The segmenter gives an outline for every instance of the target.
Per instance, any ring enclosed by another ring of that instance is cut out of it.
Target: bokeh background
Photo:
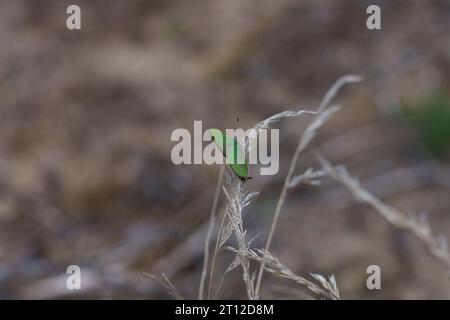
[[[244,129],[283,109],[314,109],[329,86],[342,74],[361,74],[365,82],[346,87],[335,100],[344,107],[323,129],[298,162],[297,173],[318,165],[314,153],[318,149],[334,163],[345,164],[352,174],[359,177],[363,186],[389,203],[408,213],[428,213],[434,232],[450,237],[450,173],[448,153],[450,145],[450,1],[274,0],[182,0],[75,1],[82,10],[82,31],[68,31],[65,24],[67,6],[74,1],[0,0],[0,246],[0,299],[92,298],[97,299],[168,299],[167,291],[143,273],[166,274],[185,297],[196,298],[202,263],[203,245],[219,167],[202,165],[174,166],[170,159],[170,133],[177,128],[191,129],[194,120],[202,120],[205,127],[233,128],[237,116]],[[345,189],[325,178],[321,187],[302,186],[291,192],[282,213],[271,251],[286,265],[301,276],[313,272],[335,274],[342,297],[358,299],[413,299],[450,298],[450,281],[442,268],[410,234],[392,227],[368,207],[354,202]],[[249,236],[259,235],[252,245],[263,246],[287,168],[306,118],[280,121],[281,148],[280,171],[276,176],[256,177],[244,187],[249,191],[261,191],[244,215]],[[305,290],[266,274],[261,295],[265,298],[288,299],[310,298]],[[220,298],[246,298],[239,269],[227,276]],[[82,290],[69,291],[65,288],[66,268],[73,263],[82,268]],[[382,31],[366,29],[366,7],[377,3],[382,9]],[[382,269],[382,289],[371,291],[366,288],[366,268],[373,263]],[[221,273],[231,259],[230,253],[223,254],[218,267]]]

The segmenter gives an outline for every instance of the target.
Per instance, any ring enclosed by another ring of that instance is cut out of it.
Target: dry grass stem
[[[324,170],[315,170],[312,168],[308,168],[305,172],[292,178],[292,179],[289,185],[289,188],[293,188],[298,186],[299,185],[304,184],[308,185],[317,186],[321,184],[321,182],[320,178],[327,176],[327,172]]]
[[[199,297],[198,295],[199,300],[202,300],[204,295],[205,280],[207,275],[209,258],[209,246],[212,235],[214,229],[216,218],[217,207],[221,192],[223,178],[225,167],[221,166],[218,180],[215,192],[212,206],[210,214],[210,221],[207,232],[204,248],[204,256],[203,265],[199,287]],[[213,275],[213,270],[211,270],[211,279]],[[214,261],[215,264],[215,258]]]
[[[234,269],[237,265],[241,266],[243,273],[243,278],[246,288],[248,298],[251,300],[257,299],[254,286],[255,280],[255,274],[252,274],[250,268],[250,261],[247,256],[251,241],[246,241],[246,231],[243,225],[242,214],[244,208],[248,205],[250,201],[257,193],[253,193],[245,194],[241,189],[241,183],[239,179],[233,175],[227,173],[226,185],[223,189],[226,196],[227,202],[226,213],[228,217],[228,225],[225,229],[231,229],[236,238],[238,247],[237,253],[232,265],[227,269],[226,273]]]
[[[297,111],[285,111],[275,114],[268,118],[258,123],[253,127],[248,135],[245,146],[247,150],[251,149],[252,145],[250,142],[257,138],[259,131],[266,128],[269,128],[271,124],[272,124],[286,118],[296,117],[304,115],[316,115],[318,111],[299,110]]]
[[[328,280],[324,277],[318,274],[311,273],[311,276],[319,283],[317,284],[303,277],[297,275],[281,263],[279,259],[266,250],[259,249],[257,250],[249,250],[247,253],[249,259],[262,263],[263,261],[264,263],[265,270],[274,275],[283,278],[293,281],[297,284],[310,290],[323,298],[335,300],[341,299],[334,276],[330,276]],[[229,249],[235,252],[235,249],[231,248]]]
[[[447,272],[450,272],[450,255],[448,249],[447,240],[443,237],[437,237],[433,236],[430,226],[425,216],[418,218],[404,213],[395,208],[384,203],[361,186],[358,180],[351,176],[344,167],[336,168],[332,166],[327,160],[319,156],[319,159],[324,169],[329,176],[347,188],[356,200],[365,203],[369,205],[386,220],[396,227],[409,231],[417,237],[425,246],[429,253],[433,256],[446,268]]]
[[[150,277],[156,281],[167,290],[167,292],[171,295],[177,300],[184,300],[183,296],[180,293],[168,278],[164,272],[162,275],[163,279],[161,279],[156,276],[152,274],[146,273],[144,271],[144,274]]]
[[[271,225],[268,237],[266,241],[265,250],[269,251],[272,240],[277,224],[282,207],[286,199],[288,190],[292,180],[298,158],[300,154],[306,147],[314,137],[317,131],[331,116],[333,114],[339,110],[339,107],[334,106],[327,109],[327,107],[337,93],[345,84],[362,81],[362,77],[351,75],[347,75],[338,79],[335,83],[326,93],[317,110],[317,114],[303,132],[300,138],[291,162],[275,211]],[[258,273],[256,285],[256,295],[259,295],[265,262],[262,260]]]

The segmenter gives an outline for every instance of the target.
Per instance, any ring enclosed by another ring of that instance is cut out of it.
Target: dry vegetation
[[[247,231],[244,225],[243,211],[258,192],[246,193],[242,190],[243,186],[239,178],[231,172],[226,171],[226,181],[223,189],[227,204],[216,237],[216,244],[213,254],[209,280],[208,299],[217,298],[216,294],[211,295],[211,290],[216,258],[231,236],[234,235],[237,247],[227,247],[235,256],[221,278],[219,287],[212,292],[218,293],[228,272],[233,270],[240,266],[242,270],[242,278],[245,284],[248,299],[253,300],[261,299],[259,294],[264,269],[276,276],[290,280],[301,286],[305,287],[322,298],[335,299],[341,299],[334,275],[330,276],[328,280],[323,276],[315,273],[310,274],[319,284],[313,282],[295,274],[285,266],[269,251],[271,243],[281,211],[286,200],[289,189],[308,183],[320,185],[320,178],[328,176],[339,182],[351,192],[355,200],[368,204],[391,224],[398,228],[407,230],[423,242],[430,254],[443,264],[447,272],[450,271],[450,259],[448,248],[447,239],[443,237],[435,238],[424,215],[420,220],[412,216],[408,216],[396,209],[385,204],[360,186],[357,180],[351,177],[343,166],[334,167],[322,156],[318,156],[323,169],[314,172],[313,168],[308,168],[304,174],[294,176],[295,169],[300,155],[315,136],[319,128],[326,123],[339,108],[335,106],[327,108],[334,97],[344,84],[362,81],[360,76],[344,76],[337,81],[325,95],[317,110],[313,113],[314,117],[306,127],[301,135],[290,165],[275,211],[264,249],[252,249],[251,244],[254,239],[247,239]],[[210,223],[205,243],[204,261],[199,290],[199,300],[204,298],[205,281],[209,266],[209,245],[213,232],[216,219],[216,212],[224,170],[222,169],[219,175],[218,183],[211,212]],[[301,111],[284,111],[269,118],[257,124],[249,135],[250,139],[256,139],[258,132],[261,128],[269,128],[271,124],[285,118],[304,115],[309,112]],[[252,271],[251,261],[259,262],[260,266],[257,277]],[[175,298],[173,285],[165,277],[165,285]]]

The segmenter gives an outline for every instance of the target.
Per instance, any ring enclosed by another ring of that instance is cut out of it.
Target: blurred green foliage
[[[450,146],[450,100],[448,96],[438,92],[429,96],[417,105],[412,107],[405,107],[401,108],[403,117],[404,116],[408,124],[415,128],[420,142],[429,153],[434,157],[441,158],[449,154]]]

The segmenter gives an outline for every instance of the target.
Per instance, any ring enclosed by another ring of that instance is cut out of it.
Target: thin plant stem
[[[224,172],[224,166],[222,166],[220,171],[218,180],[215,192],[212,206],[210,214],[210,221],[206,237],[204,248],[204,252],[203,267],[199,287],[199,297],[198,295],[199,300],[203,300],[205,283],[208,268],[209,256],[209,246],[212,235],[214,228],[216,217],[216,213],[219,200],[221,192]],[[208,298],[209,296],[209,289],[208,291]]]
[[[362,80],[361,76],[347,75],[338,79],[328,91],[327,91],[317,109],[317,112],[315,116],[303,132],[299,140],[286,177],[283,186],[275,211],[264,250],[268,252],[272,241],[282,207],[286,199],[288,190],[292,180],[299,155],[311,141],[315,135],[318,128],[324,124],[330,117],[333,113],[339,110],[339,107],[335,106],[327,109],[327,107],[342,86],[348,83],[358,82]],[[258,298],[265,266],[265,259],[260,263],[255,290],[255,296]]]
[[[226,212],[224,212],[221,221],[218,231],[218,235],[216,240],[214,253],[212,257],[210,275],[209,279],[208,294],[208,299],[212,298],[211,297],[212,285],[214,272],[215,270],[216,259],[218,255],[220,248],[219,241],[220,243],[220,237],[222,233],[223,227],[224,227],[227,216]],[[216,295],[218,291],[220,287],[219,287],[215,293]]]
[[[366,204],[370,206],[381,216],[395,227],[409,231],[420,240],[431,255],[444,266],[446,271],[450,274],[450,255],[447,244],[447,240],[444,236],[438,237],[434,236],[426,216],[416,217],[413,215],[408,215],[392,206],[386,204],[362,187],[357,179],[351,176],[345,168],[335,169],[327,159],[319,155],[319,159],[324,169],[330,177],[346,187],[355,200]]]
[[[269,251],[272,240],[277,224],[281,209],[285,201],[289,187],[290,182],[293,176],[295,168],[295,165],[300,154],[302,150],[301,146],[303,141],[300,139],[290,165],[288,173],[284,182],[282,190],[279,198],[277,204],[272,222],[269,233],[264,250]],[[263,273],[265,266],[265,260],[263,260],[260,265],[256,285],[255,292],[258,297],[262,279]]]

